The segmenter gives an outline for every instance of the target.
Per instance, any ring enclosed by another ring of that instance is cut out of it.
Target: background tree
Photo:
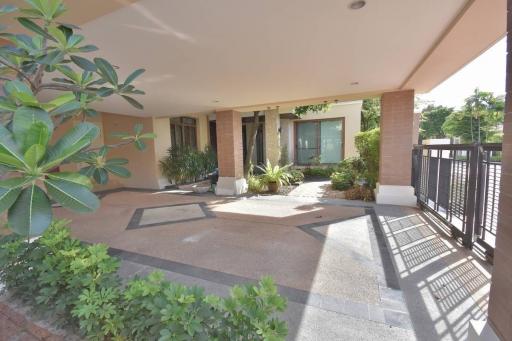
[[[448,116],[454,112],[454,109],[440,105],[436,106],[431,104],[424,108],[421,114],[420,129],[420,135],[422,139],[437,138],[442,138],[446,137],[446,135],[442,128],[444,123]]]
[[[361,131],[367,131],[379,127],[381,109],[380,108],[380,97],[365,99],[363,101],[361,113]]]
[[[501,140],[501,129],[504,118],[504,101],[502,97],[496,97],[490,92],[483,92],[476,88],[473,94],[467,98],[461,111],[450,114],[443,125],[442,129],[448,136],[455,137],[460,137],[464,143],[485,142],[493,142]]]
[[[100,57],[90,60],[80,55],[97,50],[96,45],[84,44],[85,36],[75,33],[80,29],[74,25],[61,23],[57,20],[66,10],[61,0],[26,0],[28,8],[19,9],[11,5],[0,6],[0,15],[15,12],[21,13],[16,19],[31,35],[1,32],[0,36],[11,44],[0,47],[0,79],[2,83],[4,96],[0,96],[0,172],[7,178],[0,181],[0,214],[7,209],[8,225],[16,234],[29,237],[39,235],[48,228],[52,220],[51,199],[66,208],[78,212],[91,212],[98,208],[99,200],[91,191],[94,181],[101,184],[108,182],[109,174],[125,177],[131,176],[126,167],[127,159],[108,158],[109,151],[113,148],[132,143],[141,151],[146,147],[143,140],[154,138],[152,133],[143,134],[143,125],[135,124],[133,133],[117,133],[120,143],[90,149],[91,144],[99,134],[99,128],[87,120],[98,114],[91,105],[109,96],[119,95],[136,108],[142,109],[142,105],[130,96],[145,94],[131,84],[145,70],[139,69],[130,74],[124,81],[120,81],[117,72],[110,62]],[[77,118],[79,122],[62,133],[60,139],[52,144],[52,136],[56,129],[66,121]],[[78,172],[54,172],[61,164],[78,162],[87,164]],[[49,101],[41,101],[43,92]]]

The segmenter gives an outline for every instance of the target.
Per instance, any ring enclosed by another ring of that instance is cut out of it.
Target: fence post
[[[471,149],[468,180],[466,207],[466,220],[464,228],[464,235],[462,243],[466,247],[470,249],[472,248],[475,238],[475,222],[476,214],[477,182],[479,178],[478,174],[479,164],[479,160],[481,156],[481,151],[482,149],[480,144],[475,144]]]

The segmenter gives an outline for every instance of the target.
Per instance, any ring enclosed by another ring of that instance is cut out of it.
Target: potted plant
[[[276,193],[283,184],[289,184],[291,176],[288,170],[291,164],[282,167],[278,165],[272,166],[269,159],[264,167],[257,166],[262,172],[261,178],[267,186],[270,192]]]

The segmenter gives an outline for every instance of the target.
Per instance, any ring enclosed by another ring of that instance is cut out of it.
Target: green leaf
[[[154,139],[158,136],[154,133],[144,133],[139,136],[139,138],[144,139]]]
[[[145,72],[145,69],[137,69],[128,76],[125,81],[124,84],[126,86],[133,82],[135,79]]]
[[[55,42],[57,42],[57,41],[53,36],[48,33],[42,28],[31,20],[27,18],[23,17],[16,18],[20,24],[26,28],[37,34]]]
[[[50,148],[43,166],[44,171],[50,169],[60,164],[60,163],[74,155],[84,148],[90,145],[93,140],[98,136],[99,130],[97,126],[91,123],[83,122],[78,124],[67,132],[54,146]]]
[[[5,82],[4,88],[8,95],[10,95],[14,93],[27,93],[31,95],[32,96],[34,96],[32,91],[27,84],[24,83],[18,80],[11,80],[13,81],[9,81]]]
[[[55,173],[52,173],[48,174],[48,178],[53,180],[57,180],[65,182],[70,182],[79,185],[87,187],[87,188],[92,189],[92,184],[89,178],[89,177],[83,175],[78,173],[72,172],[59,172]]]
[[[21,153],[10,131],[0,124],[0,155],[4,155],[1,162],[7,162],[8,156],[11,161],[13,166],[21,168],[27,166]]]
[[[72,101],[56,108],[50,111],[50,115],[53,116],[71,113],[77,111],[81,109],[81,104],[77,101]]]
[[[75,94],[70,92],[71,93],[66,93],[61,95],[49,102],[47,103],[54,107],[58,107],[67,103],[75,100]]]
[[[134,125],[134,131],[136,135],[140,135],[142,133],[143,129],[143,125],[144,124],[138,123]]]
[[[85,71],[96,72],[97,68],[95,64],[88,60],[82,57],[76,56],[72,55],[74,56],[70,56],[70,59],[78,66]]]
[[[33,169],[36,168],[40,160],[44,157],[46,150],[45,146],[39,144],[35,144],[30,147],[26,151],[24,156],[25,160],[29,167]]]
[[[18,8],[12,5],[7,4],[9,5],[0,6],[0,15],[6,14],[14,12],[18,10]]]
[[[118,77],[116,72],[113,66],[106,60],[102,58],[94,58],[94,62],[96,65],[98,69],[101,76],[111,84],[115,86],[119,85],[118,84]]]
[[[128,160],[127,159],[119,158],[114,158],[106,161],[106,164],[109,165],[124,165],[128,164]]]
[[[49,132],[52,132],[54,128],[53,123],[48,113],[44,110],[38,108],[30,107],[21,107],[15,111],[13,118],[13,133],[16,140],[21,147],[23,152],[27,150],[30,145],[27,145],[26,142],[30,138],[26,135],[31,132],[31,128],[33,124],[38,123],[42,123],[47,127]]]
[[[115,165],[109,165],[107,164],[104,168],[109,172],[120,177],[127,178],[131,176],[131,175],[130,171],[126,168],[121,166]]]
[[[21,188],[25,186],[27,184],[34,180],[34,178],[30,176],[24,176],[22,177],[12,177],[7,179],[1,180],[0,181],[0,188],[11,189]]]
[[[105,184],[107,183],[109,178],[108,173],[105,169],[101,168],[95,168],[94,172],[93,173],[93,179],[99,184]]]
[[[42,190],[33,183],[31,186],[24,189],[14,203],[9,209],[8,214],[8,225],[16,234],[23,236],[37,236],[41,234],[50,226],[52,219],[52,213],[50,201],[43,190]]]
[[[59,50],[53,50],[41,57],[36,59],[37,62],[41,64],[48,65],[53,65],[58,64],[62,62],[65,56],[65,53]]]
[[[146,145],[143,141],[139,140],[135,140],[137,141],[134,141],[134,144],[137,149],[141,151],[145,150],[146,149]]]
[[[91,178],[93,175],[96,169],[96,167],[94,166],[88,166],[81,168],[79,171],[80,174],[86,177]]]
[[[79,52],[85,53],[89,52],[93,52],[99,50],[97,49],[99,48],[94,45],[87,44],[89,45],[85,45],[79,48],[78,47]]]
[[[49,28],[48,26],[48,32],[62,45],[60,46],[66,47],[67,43],[67,38],[63,31],[58,28],[54,26],[50,26]]]
[[[84,213],[95,211],[99,206],[99,199],[85,186],[67,181],[49,179],[45,179],[45,184],[49,195],[64,207],[77,212]]]
[[[21,192],[22,191],[21,187],[10,188],[6,188],[0,187],[0,213],[4,212],[5,210],[10,208],[16,200]]]
[[[121,95],[124,99],[134,107],[140,110],[142,110],[144,108],[142,104],[137,101],[133,98],[129,96],[123,95]]]
[[[37,122],[32,124],[29,129],[25,136],[25,140],[24,140],[21,145],[30,146],[37,144],[41,145],[46,147],[51,137],[51,134],[46,124],[42,122]]]

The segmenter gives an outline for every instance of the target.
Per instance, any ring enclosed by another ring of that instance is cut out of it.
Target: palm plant
[[[262,171],[261,178],[268,187],[270,192],[276,192],[281,186],[289,184],[291,179],[291,175],[289,171],[291,164],[283,166],[275,165],[273,167],[268,159],[264,167],[259,166],[256,167]]]

